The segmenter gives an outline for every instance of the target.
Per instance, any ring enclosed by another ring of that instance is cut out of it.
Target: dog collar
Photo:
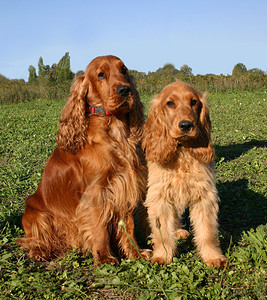
[[[105,110],[106,109],[102,106],[97,107],[93,106],[90,106],[90,105],[86,107],[86,112],[90,114],[99,114],[103,113],[106,116],[110,116],[113,114],[111,114]]]
[[[115,113],[111,113],[107,112],[103,106],[96,107],[94,106],[89,106],[91,105],[87,106],[85,111],[87,112],[85,113],[94,114],[101,114],[101,113],[105,115],[105,116],[120,115],[122,114],[119,112]]]

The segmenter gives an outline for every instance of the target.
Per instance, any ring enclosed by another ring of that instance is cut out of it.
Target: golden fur
[[[224,264],[226,260],[219,248],[217,215],[218,209],[218,196],[214,180],[213,167],[214,151],[210,139],[210,131],[211,127],[206,99],[206,95],[203,96],[191,86],[179,81],[177,81],[166,86],[152,101],[147,122],[145,126],[143,146],[146,152],[146,158],[148,162],[148,191],[145,204],[148,210],[149,221],[152,231],[153,256],[150,261],[162,264],[171,262],[176,250],[176,237],[187,237],[188,231],[181,229],[181,217],[186,207],[190,208],[190,219],[194,234],[194,241],[203,260],[208,266],[218,267]]]
[[[57,138],[57,147],[50,157],[44,170],[40,184],[35,194],[27,199],[22,222],[26,237],[18,240],[19,244],[23,246],[29,253],[29,257],[35,259],[47,259],[61,254],[71,248],[79,248],[85,253],[92,252],[96,263],[118,263],[117,259],[112,251],[115,246],[118,253],[127,258],[135,258],[139,257],[134,228],[133,212],[145,191],[146,171],[142,165],[138,153],[141,153],[139,146],[142,136],[142,127],[144,123],[143,106],[127,69],[119,58],[112,56],[96,57],[88,66],[83,76],[76,78],[60,119],[60,126]],[[88,105],[96,107],[102,106],[110,115],[106,116],[103,112],[91,114],[86,112]],[[125,223],[126,229],[134,244],[134,248],[125,234],[125,230],[118,228],[118,223],[122,218]],[[147,251],[141,252],[146,257]]]

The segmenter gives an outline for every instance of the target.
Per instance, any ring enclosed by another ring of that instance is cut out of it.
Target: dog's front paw
[[[152,250],[148,249],[141,249],[140,254],[141,252],[142,257],[146,260],[149,260],[152,255]]]
[[[188,231],[184,229],[177,229],[175,232],[175,237],[179,239],[186,239],[190,233]]]
[[[157,263],[161,265],[166,264],[168,264],[172,262],[172,258],[169,258],[165,256],[164,257],[162,256],[152,256],[152,259],[151,257],[150,262],[155,263]]]
[[[100,257],[102,258],[98,257],[94,259],[94,264],[98,266],[102,265],[102,264],[119,265],[119,261],[115,257],[110,255],[111,256]]]
[[[223,267],[227,264],[227,260],[226,257],[223,256],[219,256],[221,257],[206,260],[205,262],[207,266],[211,267],[220,268],[218,267]]]

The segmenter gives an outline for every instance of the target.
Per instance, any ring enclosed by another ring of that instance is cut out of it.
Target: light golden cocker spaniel
[[[218,209],[218,197],[214,179],[213,162],[215,154],[210,139],[210,132],[211,126],[206,99],[206,95],[202,96],[199,92],[189,85],[180,81],[177,81],[166,86],[152,101],[147,121],[145,126],[143,146],[146,152],[146,158],[148,162],[148,191],[145,204],[148,210],[149,221],[152,231],[153,256],[150,261],[162,264],[171,262],[176,250],[176,237],[187,237],[188,232],[181,227],[181,218],[187,206],[190,210],[190,219],[194,234],[194,240],[200,255],[207,265],[217,267],[224,265],[226,261],[219,246],[217,217]]]

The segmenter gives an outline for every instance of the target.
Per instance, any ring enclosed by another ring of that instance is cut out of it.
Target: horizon
[[[129,69],[129,71],[135,71],[139,73],[145,73],[146,77],[148,74],[149,73],[154,73],[165,67],[167,65],[173,65],[176,70],[180,71],[180,68],[177,68],[174,64],[170,63],[166,63],[163,65],[158,67],[155,71],[151,71],[145,72],[137,70]],[[199,75],[204,76],[212,75],[219,76],[223,75],[224,76],[232,76],[232,72],[231,70],[231,74],[221,74],[223,73],[217,74],[212,73],[202,74],[194,74],[193,70],[191,75],[195,76]],[[0,73],[0,76],[3,76],[9,80],[25,80],[23,81],[28,82],[28,77],[26,80],[23,78],[9,78],[4,75]],[[71,71],[76,75],[78,72],[82,71],[84,72],[86,68],[82,70],[72,70],[70,66]],[[34,67],[36,71],[36,75],[38,76],[38,61],[36,65],[30,65]],[[53,64],[58,64],[58,62],[53,62],[50,66],[49,64],[50,68]],[[255,68],[250,68],[252,69],[247,69],[247,71],[249,71]],[[265,74],[267,74],[267,72],[263,70]],[[46,64],[45,63],[45,59],[44,61],[44,65],[48,65]],[[233,70],[235,66],[234,65],[232,70]],[[70,62],[71,64],[71,60],[70,58]],[[29,70],[28,73],[29,75]],[[188,67],[190,67],[189,65]]]

